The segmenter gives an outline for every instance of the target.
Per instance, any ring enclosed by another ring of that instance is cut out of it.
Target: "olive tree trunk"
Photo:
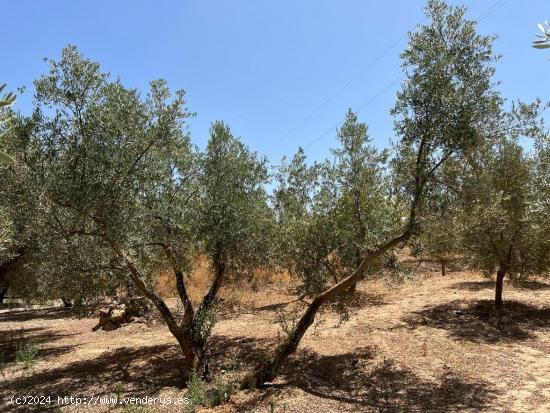
[[[504,268],[500,267],[497,271],[496,281],[495,296],[495,305],[496,309],[500,311],[502,309],[503,305],[503,300],[502,296],[503,290],[503,284],[506,273],[506,271]]]
[[[61,297],[62,302],[64,307],[67,308],[72,308],[73,306],[73,304],[71,300],[67,298]]]
[[[178,323],[171,311],[161,297],[148,285],[145,282],[140,271],[129,256],[117,245],[108,239],[106,239],[117,256],[121,258],[125,263],[129,270],[129,275],[132,281],[135,285],[153,304],[159,312],[163,320],[171,333],[177,340],[184,357],[184,365],[187,371],[191,371],[195,366],[199,371],[204,372],[204,368],[201,364],[204,359],[200,346],[194,345],[193,340],[193,335],[189,328],[190,322],[186,319],[191,316],[186,314],[182,325]],[[176,274],[176,279],[179,293],[180,283],[179,277],[183,281],[182,273]]]
[[[282,364],[289,356],[295,352],[302,338],[308,329],[313,323],[316,315],[321,306],[353,287],[363,278],[366,271],[371,264],[381,255],[388,250],[404,242],[410,237],[411,233],[408,230],[401,235],[384,244],[380,245],[369,252],[354,273],[343,279],[338,283],[315,297],[287,339],[287,340],[278,346],[273,357],[265,361],[260,362],[250,377],[245,378],[241,384],[241,388],[260,387],[266,383],[274,380]]]
[[[178,295],[184,308],[183,320],[177,320],[162,298],[145,282],[140,271],[129,256],[117,245],[107,240],[115,253],[125,262],[130,272],[130,278],[135,285],[157,308],[169,330],[177,340],[184,357],[186,371],[196,370],[207,381],[211,381],[211,375],[206,354],[206,343],[198,316],[201,317],[208,311],[215,300],[225,276],[225,266],[222,261],[214,260],[214,267],[215,271],[214,280],[196,312],[186,290],[183,273],[176,263],[172,249],[168,245],[163,246],[167,256],[173,267]]]
[[[323,304],[327,303],[356,285],[364,276],[367,269],[385,252],[406,242],[417,229],[416,218],[421,205],[426,179],[426,175],[424,171],[426,141],[424,140],[420,143],[416,158],[415,177],[413,197],[410,207],[408,223],[400,235],[371,249],[367,252],[355,271],[350,275],[315,297],[286,340],[277,347],[272,357],[259,363],[251,374],[240,383],[240,388],[260,387],[275,379],[281,366],[286,359],[295,352],[301,340],[308,329],[313,323],[316,315]],[[428,176],[444,161],[443,157],[438,165],[432,169]]]
[[[7,289],[10,283],[10,282],[17,273],[22,268],[25,251],[22,247],[16,251],[12,257],[5,261],[0,264],[0,288],[4,288]]]

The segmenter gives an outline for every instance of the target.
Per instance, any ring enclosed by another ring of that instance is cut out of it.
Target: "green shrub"
[[[236,388],[235,383],[233,379],[229,377],[223,377],[219,376],[216,380],[213,387],[207,390],[208,403],[210,407],[214,407],[222,404],[228,402],[232,394],[235,392]]]
[[[212,384],[208,384],[203,381],[196,369],[194,369],[187,383],[188,390],[187,395],[189,402],[184,408],[184,412],[189,413],[196,411],[196,406],[214,407],[227,402],[236,389],[235,382],[231,375],[218,376]]]
[[[16,354],[16,363],[21,364],[23,369],[26,370],[32,367],[35,363],[37,359],[39,351],[37,347],[32,343],[28,343],[20,342],[17,347]]]
[[[124,392],[124,387],[122,383],[121,382],[118,382],[114,385],[114,389],[113,389],[116,395],[117,399],[117,404],[120,403],[122,393]]]
[[[206,401],[206,386],[204,382],[201,378],[196,369],[194,369],[191,374],[191,376],[187,383],[188,392],[187,397],[191,405],[204,405]]]

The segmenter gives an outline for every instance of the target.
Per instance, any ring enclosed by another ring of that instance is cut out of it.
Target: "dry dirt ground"
[[[207,412],[453,412],[457,411],[518,412],[550,412],[550,283],[536,281],[520,286],[505,285],[506,310],[498,317],[492,309],[493,282],[471,272],[453,272],[444,277],[425,269],[422,275],[397,289],[379,281],[365,281],[358,287],[356,307],[342,324],[335,312],[325,311],[304,338],[296,354],[289,359],[276,382],[264,389],[239,392],[227,403]],[[77,318],[61,308],[0,310],[0,351],[4,351],[4,364],[0,377],[0,411],[71,411],[181,412],[181,406],[155,404],[142,409],[128,407],[67,405],[35,410],[10,404],[9,397],[16,395],[89,396],[145,396],[178,399],[186,394],[180,357],[175,341],[161,323],[132,323],[114,331],[91,332],[97,318]],[[220,374],[236,364],[235,375],[241,375],[277,343],[281,330],[278,320],[282,310],[292,319],[292,312],[304,306],[287,292],[289,285],[280,284],[254,292],[244,287],[225,290],[217,325],[210,340],[209,351],[214,371]],[[14,361],[17,342],[34,342],[39,350],[36,363],[27,370]]]

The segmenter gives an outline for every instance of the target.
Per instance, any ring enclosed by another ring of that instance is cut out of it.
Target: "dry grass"
[[[269,402],[275,403],[275,412],[452,412],[456,411],[519,412],[550,412],[550,285],[540,280],[520,286],[505,285],[506,309],[502,315],[495,314],[491,306],[494,284],[472,272],[455,272],[444,278],[438,275],[439,267],[422,264],[416,268],[422,275],[397,290],[381,281],[366,281],[358,287],[357,305],[344,324],[334,312],[325,310],[305,337],[298,351],[284,367],[275,383],[265,389],[238,393],[227,405],[217,408],[217,412],[269,412]],[[176,396],[185,394],[180,356],[174,340],[163,325],[130,324],[111,332],[91,332],[95,319],[75,319],[62,309],[50,309],[0,311],[1,350],[5,353],[6,366],[0,379],[0,397],[26,393],[59,395],[114,394],[114,386],[120,382],[124,395]],[[291,293],[294,289],[282,273],[275,283],[266,272],[254,283],[226,286],[223,291],[220,318],[211,338],[209,351],[215,373],[225,370],[231,359],[237,357],[237,373],[242,375],[276,343],[281,330],[277,322],[281,309],[290,316],[303,310],[304,304]],[[38,363],[26,373],[14,363],[14,347],[21,340],[33,342],[40,348]],[[193,269],[190,291],[195,302],[206,292],[210,276],[207,260]],[[159,286],[165,296],[173,295],[173,287],[161,273]],[[110,411],[105,407],[87,408],[66,405],[61,411]],[[149,411],[178,412],[179,408],[162,408],[158,405]],[[0,411],[15,411],[16,407],[0,402]]]
[[[231,281],[220,290],[220,298],[229,305],[238,306],[246,305],[253,306],[257,303],[261,303],[276,296],[276,290],[281,289],[288,291],[291,280],[289,273],[285,271],[275,271],[263,268],[255,269],[248,279],[236,281]],[[210,260],[203,254],[198,254],[195,259],[190,274],[186,275],[186,285],[187,291],[194,305],[198,305],[208,290],[213,280],[212,266]],[[163,298],[168,299],[177,297],[176,285],[172,270],[167,269],[156,272],[154,279],[154,288]]]
[[[202,254],[198,254],[193,262],[193,267],[191,273],[186,276],[186,285],[190,298],[194,304],[198,304],[203,296],[207,292],[212,280],[212,271],[210,262],[206,256]],[[155,276],[153,285],[158,294],[165,298],[172,298],[177,297],[177,292],[175,279],[171,269],[158,270]]]

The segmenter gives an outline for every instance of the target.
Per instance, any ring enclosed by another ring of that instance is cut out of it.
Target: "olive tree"
[[[363,259],[356,269],[336,284],[316,295],[284,342],[278,345],[272,356],[258,364],[252,375],[243,382],[243,386],[261,385],[274,379],[281,365],[297,348],[303,336],[312,324],[321,306],[332,301],[363,278],[367,269],[385,252],[407,241],[418,229],[418,220],[429,187],[437,176],[441,166],[451,159],[456,159],[485,139],[485,127],[501,103],[498,93],[493,89],[494,57],[492,50],[493,38],[476,34],[476,22],[464,19],[465,9],[461,7],[451,7],[438,0],[429,0],[425,11],[430,24],[422,26],[409,36],[409,45],[402,55],[403,67],[407,78],[399,93],[393,113],[395,117],[395,131],[398,137],[396,163],[401,171],[408,171],[409,180],[403,175],[401,192],[402,202],[407,204],[408,216],[402,228],[393,235],[372,246],[364,252]]]
[[[306,158],[301,148],[288,165],[284,163],[279,169],[278,177],[279,185],[275,191],[274,202],[281,237],[278,243],[282,259],[281,265],[301,279],[303,292],[307,295],[314,296],[343,278],[360,263],[364,249],[383,238],[396,225],[392,220],[392,207],[386,178],[383,173],[386,153],[377,151],[372,145],[367,132],[367,125],[359,122],[356,116],[350,109],[342,126],[337,131],[338,147],[331,151],[335,159],[306,165]]]
[[[307,278],[310,272],[309,267],[311,263],[309,251],[304,249],[308,243],[306,235],[310,224],[313,206],[313,201],[318,184],[319,170],[318,164],[310,167],[306,163],[306,157],[302,148],[299,148],[297,152],[288,163],[284,157],[275,174],[276,185],[272,197],[272,203],[278,230],[276,232],[277,239],[274,245],[275,253],[275,264],[288,270],[291,275],[298,275]]]
[[[210,287],[198,307],[194,308],[186,292],[184,280],[179,271],[175,269],[178,290],[185,309],[185,317],[192,326],[188,334],[192,334],[196,343],[203,348],[215,320],[215,302],[221,286],[229,277],[234,278],[240,277],[264,264],[268,263],[273,219],[267,203],[267,196],[264,186],[268,178],[265,160],[261,160],[238,139],[233,136],[228,126],[222,122],[213,122],[210,132],[210,137],[206,150],[198,161],[196,208],[195,216],[191,228],[193,233],[192,237],[198,241],[197,247],[209,257],[212,263],[214,276]]]
[[[338,146],[331,151],[335,158],[333,164],[333,178],[336,184],[335,229],[338,247],[337,251],[342,271],[348,273],[358,267],[362,261],[364,252],[370,247],[379,243],[391,236],[399,229],[399,221],[395,203],[390,192],[390,181],[386,171],[386,163],[388,156],[388,150],[378,151],[374,146],[368,132],[367,124],[358,121],[357,115],[350,110],[346,114],[345,121],[337,133]]]
[[[14,153],[17,161],[24,164],[29,175],[41,185],[35,195],[46,220],[40,242],[40,254],[33,266],[42,290],[60,289],[76,297],[88,297],[106,293],[121,286],[130,286],[150,300],[179,344],[188,370],[197,362],[202,375],[209,376],[205,352],[204,315],[219,290],[220,279],[218,270],[211,288],[196,312],[186,291],[185,273],[191,270],[191,258],[199,241],[194,232],[198,219],[203,219],[196,205],[203,205],[213,187],[202,187],[208,179],[209,151],[202,160],[190,143],[185,121],[192,115],[187,109],[183,91],[170,93],[164,81],[151,82],[149,93],[144,99],[137,90],[125,88],[119,80],[112,81],[107,74],[101,72],[98,64],[85,58],[73,46],[62,50],[60,61],[50,61],[50,72],[36,81],[35,113],[12,132],[20,150]],[[156,269],[172,267],[183,312],[174,312],[151,286]],[[218,182],[230,179],[230,184],[219,188],[221,196],[227,197],[216,218],[223,220],[218,229],[223,228],[225,215],[238,208],[230,194],[222,192],[230,188],[233,195],[250,189],[250,181],[233,179],[217,173]],[[203,242],[208,250],[213,251],[218,244]],[[229,252],[222,248],[221,259],[226,260]],[[226,155],[231,158],[235,152]]]
[[[331,173],[331,167],[328,162],[314,163],[308,167],[304,153],[301,147],[288,164],[285,158],[277,173],[278,185],[274,191],[273,202],[278,228],[276,246],[276,263],[301,281],[301,290],[304,295],[313,296],[341,278],[340,264],[337,255],[338,239],[335,229],[335,208],[337,197],[337,189]]]
[[[29,196],[29,183],[25,180],[21,170],[10,155],[11,151],[7,140],[7,136],[13,126],[14,119],[13,112],[10,107],[15,101],[15,95],[10,92],[3,95],[0,101],[0,178],[2,184],[0,188],[0,302],[1,304],[9,287],[19,293],[21,289],[29,289],[29,279],[24,280],[15,276],[21,273],[24,255],[32,238],[29,222],[29,217],[37,210]],[[1,84],[0,92],[4,91],[6,84]]]
[[[460,193],[461,189],[450,182],[452,180],[446,173],[446,182],[439,186],[434,183],[431,189],[430,196],[426,198],[424,213],[421,222],[421,231],[415,239],[413,252],[416,256],[420,255],[422,259],[427,258],[439,264],[441,268],[441,275],[445,277],[449,264],[461,253],[460,224]]]
[[[210,256],[214,266],[217,280],[212,286],[218,286],[227,271],[235,277],[266,263],[269,257],[270,239],[272,228],[272,214],[267,201],[267,194],[264,187],[268,180],[266,161],[258,158],[257,154],[252,152],[238,139],[233,136],[229,128],[225,123],[219,121],[213,123],[207,148],[201,160],[201,170],[198,180],[200,191],[198,203],[199,210],[196,229],[202,249]]]
[[[63,49],[60,61],[50,61],[50,72],[36,80],[35,113],[16,131],[21,147],[21,160],[41,184],[37,198],[47,219],[41,236],[39,256],[34,266],[44,292],[54,288],[76,297],[94,296],[113,289],[128,281],[154,304],[182,348],[189,367],[201,349],[195,348],[184,327],[150,285],[152,272],[166,261],[164,247],[185,251],[189,242],[186,236],[178,236],[185,231],[178,220],[186,211],[186,205],[179,198],[185,199],[192,174],[193,157],[184,122],[191,114],[186,110],[183,91],[179,91],[172,97],[163,81],[152,82],[150,92],[144,100],[136,90],[126,88],[118,81],[110,81],[108,75],[101,72],[98,64],[85,58],[73,46]],[[172,228],[164,225],[168,219],[178,223]]]
[[[539,139],[535,153],[530,157],[517,142],[518,136],[529,136],[529,130],[524,129],[533,113],[524,113],[520,116],[524,119],[520,128],[511,127],[484,158],[484,167],[471,177],[465,186],[463,213],[463,243],[468,256],[474,265],[488,275],[496,274],[495,305],[498,310],[503,307],[503,285],[505,277],[518,280],[547,273],[550,263],[550,240],[548,236],[548,171],[546,161],[545,145]],[[530,132],[536,132],[537,127],[532,127]]]

